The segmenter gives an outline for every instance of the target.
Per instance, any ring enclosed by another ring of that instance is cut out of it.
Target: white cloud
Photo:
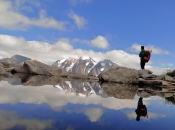
[[[88,116],[89,120],[92,122],[94,122],[98,121],[103,114],[103,110],[100,108],[93,108],[85,110],[85,115]]]
[[[100,36],[98,36],[93,40],[91,40],[91,44],[94,46],[98,47],[99,48],[105,49],[108,48],[109,44],[106,38],[102,36],[98,35]]]
[[[75,23],[79,29],[85,28],[86,23],[87,25],[87,20],[83,17],[76,14],[71,10],[69,14],[67,15],[75,21]]]
[[[156,47],[153,45],[147,45],[149,46],[145,46],[145,50],[152,50],[152,53],[155,54],[169,54],[169,52],[165,50],[160,49],[162,48]],[[140,52],[141,51],[141,47],[142,45],[135,43],[129,48],[130,51],[135,52]]]
[[[0,59],[7,58],[5,57],[10,57],[10,54],[5,51],[1,51],[0,49]]]
[[[73,42],[77,42],[90,45],[91,46],[97,47],[103,49],[107,49],[109,47],[109,43],[105,37],[100,35],[96,37],[92,40],[83,40],[76,38],[71,41]]]
[[[52,50],[58,51],[59,50],[65,53],[68,52],[72,51],[73,49],[73,47],[69,44],[69,40],[65,38],[61,39],[59,39],[59,41],[53,45]]]
[[[68,22],[64,22],[58,21],[51,17],[47,17],[46,14],[47,13],[43,10],[40,12],[39,17],[40,18],[30,18],[24,15],[19,13],[17,8],[19,7],[15,6],[15,8],[12,4],[12,2],[5,0],[0,0],[0,27],[8,29],[20,29],[25,30],[27,27],[32,26],[36,26],[46,28],[51,28],[60,30],[64,30],[67,23]],[[20,2],[16,2],[18,3],[16,5],[20,6]]]
[[[23,38],[17,38],[12,36],[6,35],[0,35],[0,39],[1,43],[0,42],[1,46],[6,47],[13,48],[14,47],[18,47],[22,45],[25,41]]]

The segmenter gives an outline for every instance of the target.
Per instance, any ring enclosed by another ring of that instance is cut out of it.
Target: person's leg
[[[143,69],[145,69],[145,61],[143,59]]]
[[[143,60],[142,59],[140,65],[141,63],[141,69],[144,69],[145,65],[145,61]]]
[[[140,66],[142,70],[142,61],[140,59]]]

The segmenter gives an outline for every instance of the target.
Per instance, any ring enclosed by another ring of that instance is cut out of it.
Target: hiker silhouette
[[[139,54],[140,59],[140,63],[141,69],[145,69],[145,62],[144,58],[145,54],[144,46],[141,46],[141,52]]]
[[[138,101],[138,105],[136,110],[135,110],[137,117],[136,115],[136,120],[139,121],[140,121],[140,118],[141,116],[149,118],[148,117],[146,105],[144,105],[142,99],[144,98],[140,97]]]

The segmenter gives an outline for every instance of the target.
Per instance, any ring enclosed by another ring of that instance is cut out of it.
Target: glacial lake
[[[175,95],[173,92],[164,93],[152,91],[145,91],[142,89],[137,89],[131,92],[130,90],[122,89],[113,92],[116,96],[114,97],[109,94],[97,83],[80,82],[66,81],[56,85],[51,85],[33,86],[22,84],[21,79],[17,78],[12,78],[10,79],[5,79],[0,81],[0,130],[8,129],[9,130],[119,130],[124,130],[131,129],[135,130],[140,129],[146,130],[151,129],[157,130],[155,129],[175,129],[175,99],[174,101]],[[146,106],[147,112],[146,116],[142,115],[139,120],[135,120],[138,114],[138,102],[141,95],[145,95],[142,100],[142,105]]]

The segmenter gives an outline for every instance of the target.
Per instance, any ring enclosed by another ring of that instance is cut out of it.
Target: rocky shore
[[[81,81],[96,82],[100,82],[100,84],[108,84],[112,83],[115,84],[136,85],[140,87],[148,86],[155,87],[159,87],[166,88],[164,87],[173,88],[175,87],[175,79],[167,75],[158,75],[152,74],[154,73],[149,70],[137,70],[124,67],[121,67],[111,68],[103,73],[102,73],[97,77],[93,75],[90,75],[82,74],[65,72],[63,69],[56,67],[50,66],[35,60],[26,60],[22,65],[16,64],[12,64],[5,62],[1,62],[0,65],[0,81],[4,78],[16,77],[20,77],[22,79],[30,79],[30,82],[38,80],[41,81],[45,82],[56,83],[55,84],[62,81],[63,80],[74,80]]]

